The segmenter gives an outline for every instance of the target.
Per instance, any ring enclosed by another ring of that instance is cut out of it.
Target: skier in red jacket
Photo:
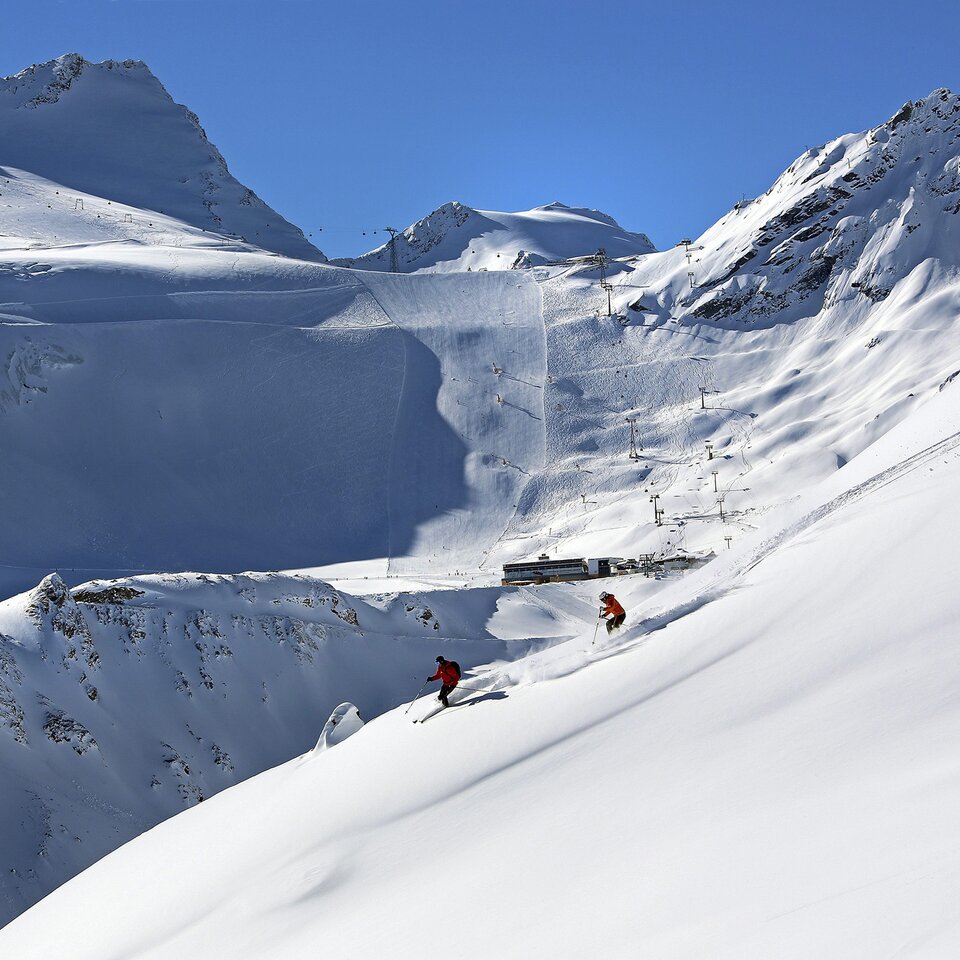
[[[442,685],[438,697],[444,707],[449,707],[448,697],[457,685],[461,677],[460,666],[454,661],[448,661],[441,656],[437,656],[436,661],[438,665],[436,673],[432,676],[427,678],[427,682],[442,680]]]
[[[613,629],[618,628],[622,625],[625,619],[625,610],[612,594],[606,592],[602,592],[599,599],[605,604],[600,613],[600,617],[606,619],[607,629],[608,633],[612,633]]]

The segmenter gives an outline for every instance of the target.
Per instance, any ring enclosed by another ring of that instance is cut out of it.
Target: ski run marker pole
[[[404,712],[404,716],[408,713],[413,704],[419,697],[423,690],[430,681],[428,678],[423,684],[418,692],[407,708]]]

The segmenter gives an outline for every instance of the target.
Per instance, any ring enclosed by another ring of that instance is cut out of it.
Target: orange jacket
[[[604,602],[604,608],[602,612],[602,617],[614,616],[618,616],[625,613],[625,610],[611,593]]]

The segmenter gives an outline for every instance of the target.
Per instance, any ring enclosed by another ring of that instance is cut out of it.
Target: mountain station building
[[[544,553],[535,560],[508,564],[504,564],[501,584],[504,586],[551,582],[572,581],[608,577],[616,575],[615,565],[623,559],[619,557],[551,559]]]

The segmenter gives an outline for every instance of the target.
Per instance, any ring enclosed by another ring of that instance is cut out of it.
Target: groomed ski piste
[[[661,253],[602,213],[555,204],[506,215],[448,204],[398,237],[404,274],[381,273],[389,248],[340,268],[233,178],[190,112],[172,102],[144,65],[64,58],[0,82],[0,120],[10,148],[0,158],[0,482],[8,512],[0,537],[0,759],[0,818],[8,826],[0,914],[0,951],[18,957],[162,957],[414,956],[440,940],[453,956],[935,957],[957,953],[957,810],[956,605],[951,577],[958,424],[956,318],[960,307],[958,97],[938,90],[877,127],[806,152],[762,196],[739,205],[701,237]],[[500,564],[540,555],[692,557],[708,563],[684,574],[502,589]],[[451,709],[436,713],[432,693],[407,706],[440,653],[467,669]],[[143,114],[152,163],[142,165],[109,140],[124,112]],[[626,628],[609,638],[595,618],[601,588],[613,589],[629,611]],[[81,129],[76,151],[111,158],[111,170],[35,147]],[[513,248],[526,254],[511,271],[497,264]]]

